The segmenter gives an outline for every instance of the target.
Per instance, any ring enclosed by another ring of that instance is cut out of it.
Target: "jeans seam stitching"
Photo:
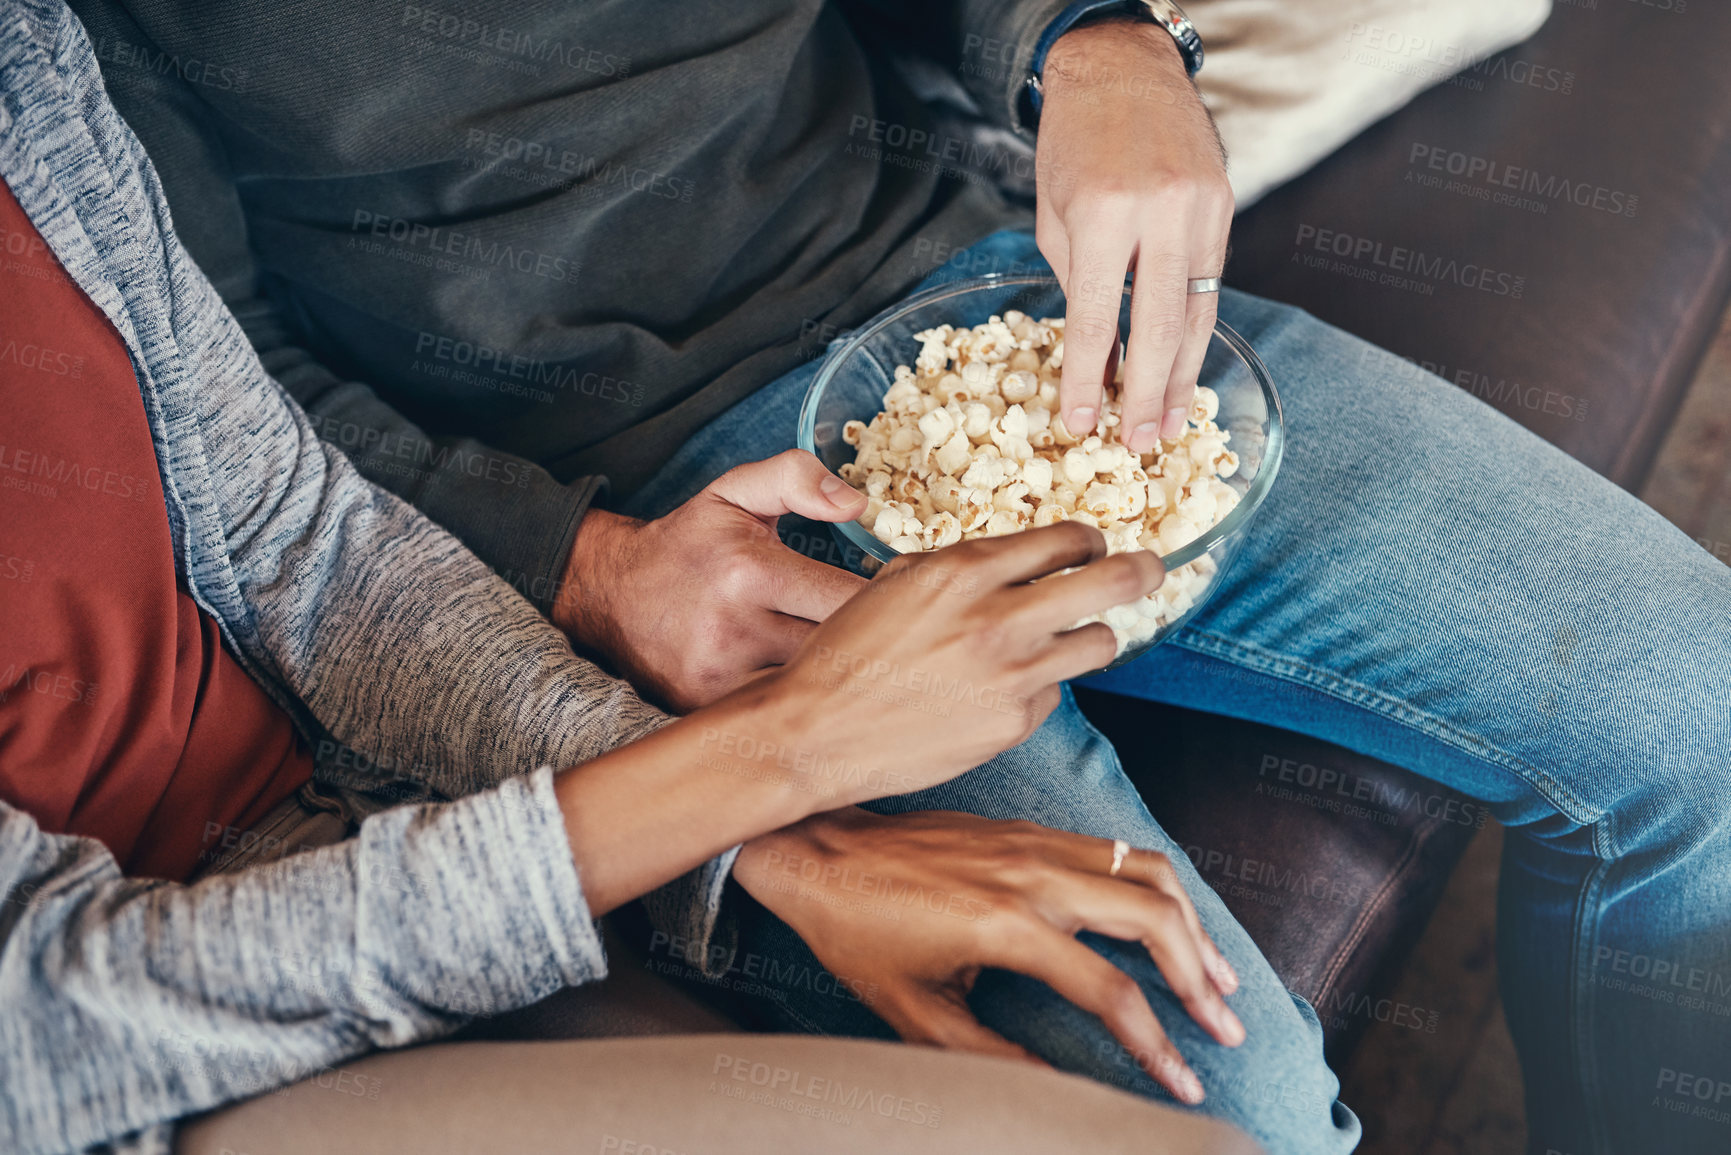
[[[1268,676],[1316,688],[1349,704],[1373,710],[1403,724],[1412,725],[1429,735],[1470,755],[1488,760],[1519,777],[1571,819],[1582,826],[1593,826],[1604,817],[1544,771],[1519,758],[1458,731],[1444,721],[1423,712],[1402,701],[1295,658],[1265,650],[1247,643],[1190,627],[1168,639],[1184,649],[1238,663]],[[1288,673],[1282,666],[1298,671],[1302,677]]]
[[[794,1008],[792,1001],[784,997],[773,997],[769,1000],[785,1014],[796,1022],[809,1034],[821,1036],[831,1036],[830,1032]],[[871,1007],[867,1004],[866,1009],[875,1015]]]
[[[1593,1025],[1596,991],[1591,974],[1593,953],[1603,906],[1599,900],[1606,878],[1616,859],[1615,817],[1608,813],[1601,821],[1594,824],[1594,849],[1600,860],[1582,885],[1574,933],[1575,957],[1569,973],[1574,989],[1571,993],[1571,1048],[1585,1103],[1600,1101]],[[1589,1141],[1592,1148],[1607,1155],[1613,1151],[1604,1114],[1588,1111]]]
[[[1591,939],[1596,938],[1597,921],[1602,912],[1598,899],[1607,872],[1614,863],[1602,858],[1589,875],[1581,889],[1573,938],[1575,959],[1568,978],[1574,988],[1570,998],[1571,1049],[1585,1104],[1600,1101],[1599,1081],[1596,1077],[1596,1051],[1593,1045],[1592,1008],[1594,990],[1589,976],[1582,972],[1590,969]],[[1613,1152],[1603,1113],[1588,1110],[1589,1144],[1594,1151],[1609,1155]]]
[[[1347,958],[1357,949],[1375,913],[1385,908],[1398,879],[1403,878],[1417,860],[1421,849],[1441,825],[1440,820],[1428,818],[1414,830],[1399,860],[1388,873],[1375,895],[1362,907],[1347,937],[1335,952],[1328,967],[1324,972],[1323,987],[1337,980]]]

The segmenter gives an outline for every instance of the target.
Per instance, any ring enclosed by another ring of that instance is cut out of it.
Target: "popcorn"
[[[1218,414],[1219,399],[1217,394],[1211,389],[1199,387],[1192,401],[1188,420],[1199,427],[1206,427],[1214,421]]]
[[[1205,526],[1212,526],[1218,519],[1214,516],[1217,503],[1211,491],[1206,488],[1201,488],[1188,493],[1179,503],[1175,514],[1185,520]]]
[[[959,512],[962,489],[961,483],[949,475],[941,475],[929,486],[929,495],[933,504],[936,509],[953,515]]]
[[[1120,441],[1121,403],[1109,389],[1096,430],[1081,438],[1067,430],[1057,412],[1065,320],[1007,312],[969,330],[943,325],[914,335],[920,346],[912,366],[898,366],[881,411],[871,422],[847,421],[842,439],[857,449],[856,459],[837,472],[869,498],[861,523],[892,549],[902,553],[939,549],[963,540],[1014,533],[1074,519],[1100,528],[1111,554],[1148,549],[1168,556],[1225,518],[1240,501],[1239,490],[1224,480],[1261,464],[1260,429],[1237,430],[1247,460],[1228,447],[1236,432],[1216,425],[1220,399],[1209,387],[1198,387],[1183,434],[1139,456]],[[1148,640],[1186,613],[1206,593],[1217,569],[1213,558],[1205,555],[1169,574],[1159,591],[1092,617],[1112,627],[1121,650]]]
[[[956,418],[946,406],[930,410],[918,419],[918,427],[923,439],[923,446],[928,452],[946,443],[953,435],[956,428]],[[859,422],[850,422],[844,429],[844,439],[847,439],[848,430]],[[857,440],[849,440],[849,444],[858,444]]]
[[[1046,457],[1031,457],[1021,463],[1018,473],[1020,481],[1027,486],[1028,493],[1036,497],[1043,497],[1051,492],[1054,480],[1053,463]]]
[[[1164,485],[1160,480],[1150,479],[1145,483],[1146,501],[1144,509],[1144,518],[1157,517],[1163,514],[1169,503]]]
[[[1119,487],[1110,483],[1094,482],[1088,485],[1079,506],[1097,517],[1117,520],[1117,513],[1121,502]]]
[[[946,368],[950,358],[945,342],[949,334],[950,327],[946,325],[934,330],[929,330],[919,336],[923,344],[914,364],[921,373],[936,374]]]
[[[1073,447],[1064,454],[1062,461],[1064,480],[1071,485],[1076,486],[1084,485],[1091,481],[1096,473],[1091,456],[1083,447]]]
[[[1174,512],[1161,519],[1156,534],[1160,554],[1165,555],[1170,554],[1198,536],[1204,531],[1205,527]]]
[[[987,488],[963,488],[959,500],[958,515],[961,521],[964,539],[988,535],[983,531],[995,510],[992,491]]]
[[[1006,375],[1000,387],[1000,394],[1006,402],[1019,405],[1031,401],[1037,396],[1040,382],[1037,373],[1018,368]],[[1016,357],[1033,357],[1037,362],[1037,354],[1030,350],[1017,353]]]
[[[958,542],[962,539],[962,527],[959,519],[954,512],[940,511],[927,521],[920,535],[922,546],[927,550],[939,549]]]
[[[885,407],[892,410],[903,410],[909,404],[918,400],[921,393],[920,386],[910,377],[899,376],[885,396]]]
[[[1013,482],[997,490],[994,496],[994,504],[997,509],[1025,515],[1031,517],[1035,509],[1027,499],[1029,491],[1027,485],[1022,482]]]
[[[965,430],[957,429],[949,440],[934,455],[935,464],[943,474],[952,476],[964,472],[972,458],[973,450]]]
[[[1026,412],[1019,403],[1008,407],[1005,413],[992,423],[989,432],[990,440],[1004,457],[1018,461],[1031,459],[1033,452],[1028,439],[1028,422]]]
[[[924,479],[919,473],[905,472],[895,477],[890,488],[890,494],[893,499],[911,504],[917,508],[930,500]]]
[[[891,543],[902,535],[905,519],[900,509],[894,506],[885,506],[878,514],[872,526],[872,534],[884,543]]]
[[[1015,471],[1015,463],[1002,457],[979,456],[972,458],[960,480],[963,486],[983,489],[989,493],[1005,483],[1008,476]]]

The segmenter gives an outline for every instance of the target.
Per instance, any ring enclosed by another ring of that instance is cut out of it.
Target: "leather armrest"
[[[1535,38],[1473,67],[1423,95],[1242,215],[1235,224],[1228,284],[1303,308],[1458,383],[1626,488],[1640,485],[1731,297],[1731,68],[1724,67],[1722,46],[1731,42],[1731,4],[1603,1],[1595,6],[1559,5]],[[1355,42],[1342,45],[1365,67],[1435,67],[1448,45],[1410,46],[1401,54]]]

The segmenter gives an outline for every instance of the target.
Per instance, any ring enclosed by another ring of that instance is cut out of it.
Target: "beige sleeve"
[[[1408,103],[1420,93],[1463,72],[1462,83],[1474,82],[1474,66],[1536,32],[1550,14],[1550,0],[1186,0],[1184,7],[1204,41],[1206,58],[1197,83],[1217,124],[1228,153],[1230,179],[1241,210],[1273,188],[1303,172],[1365,128]]]

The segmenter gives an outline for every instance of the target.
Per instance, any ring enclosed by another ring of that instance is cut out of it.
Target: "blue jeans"
[[[1145,657],[1088,683],[1104,690],[1279,725],[1387,760],[1483,801],[1508,829],[1500,882],[1498,948],[1506,1015],[1524,1065],[1530,1149],[1536,1154],[1731,1152],[1731,571],[1640,502],[1459,389],[1295,309],[1227,291],[1219,311],[1264,357],[1281,392],[1290,436],[1281,474],[1215,597],[1193,621]],[[1287,990],[1218,897],[1144,806],[1109,745],[1065,694],[1063,705],[1031,740],[943,786],[873,804],[884,813],[943,807],[1117,838],[1166,853],[1178,869],[1206,928],[1241,975],[1242,988],[1229,1000],[1249,1032],[1241,1048],[1221,1048],[1188,1018],[1141,947],[1086,935],[1083,940],[1135,977],[1209,1094],[1201,1110],[1236,1123],[1276,1154],[1350,1151],[1360,1131],[1323,1059],[1316,1012]],[[1097,1021],[1030,978],[987,970],[969,999],[982,1022],[1062,1068],[1166,1100]],[[787,449],[815,363],[799,368],[715,419],[626,508],[646,517],[669,510],[727,468]],[[777,1004],[786,1029],[888,1037],[888,1028],[857,1001],[797,992]],[[1030,233],[999,232],[933,275],[934,282],[985,270],[1044,268]],[[741,948],[772,958],[814,959],[785,924],[745,902]]]

